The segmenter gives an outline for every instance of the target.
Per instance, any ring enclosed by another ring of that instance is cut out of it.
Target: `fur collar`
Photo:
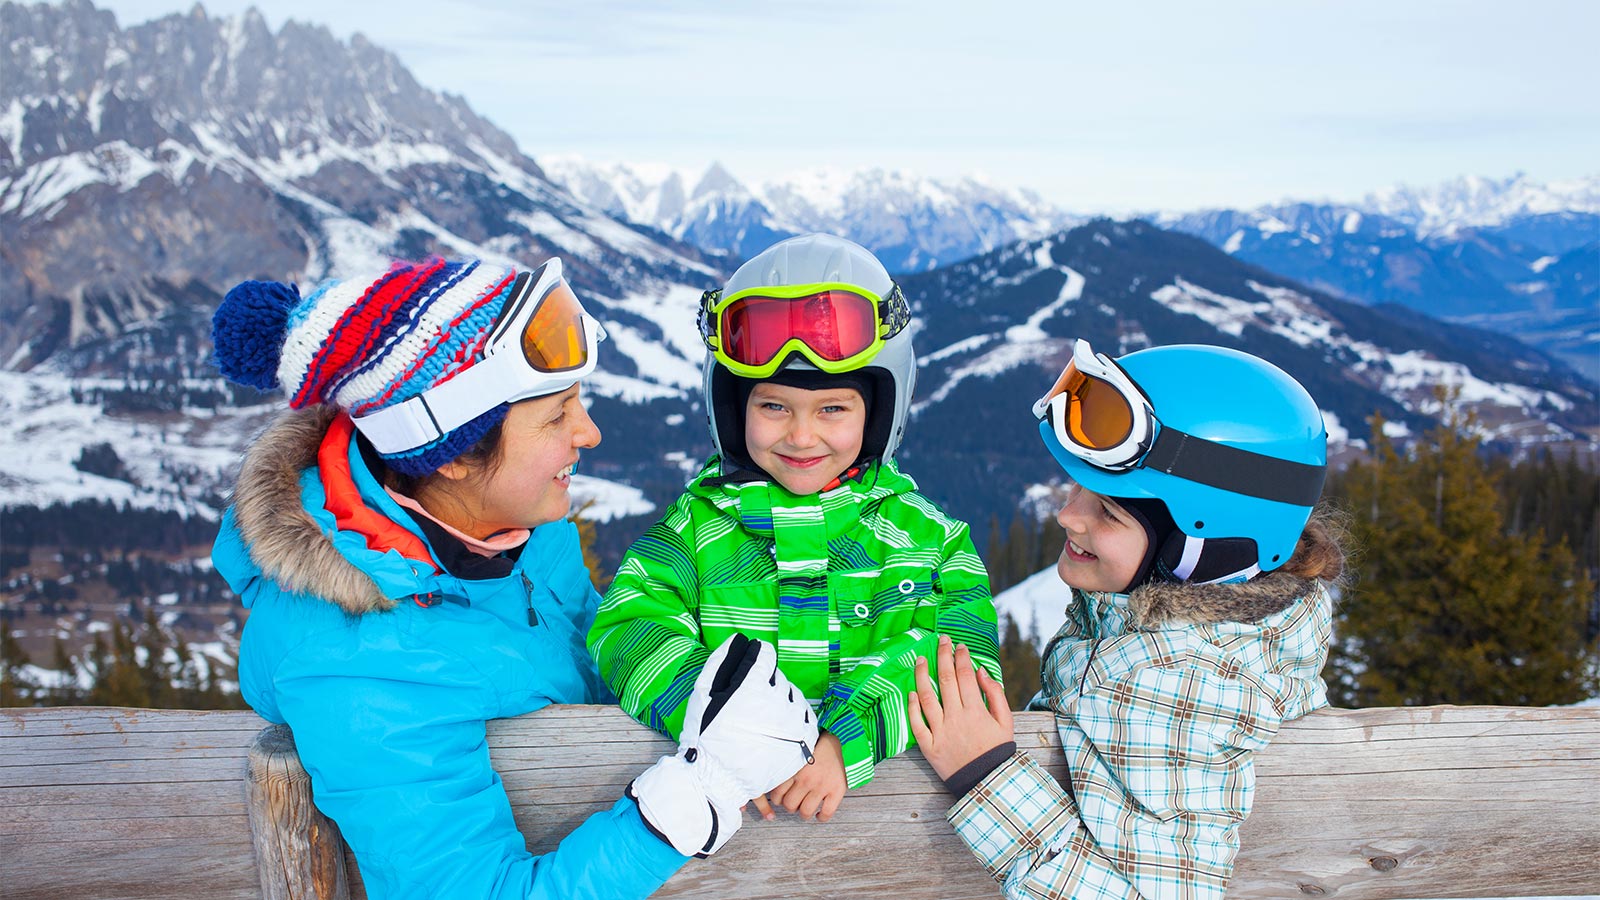
[[[1153,582],[1135,589],[1129,596],[1129,626],[1139,630],[1156,630],[1173,626],[1217,624],[1227,622],[1254,623],[1280,612],[1315,589],[1315,582],[1287,573],[1280,569],[1242,583],[1197,585],[1184,583]]]
[[[289,592],[304,592],[333,602],[351,615],[390,609],[395,605],[363,571],[344,557],[303,508],[299,480],[302,471],[316,464],[317,451],[337,410],[321,406],[305,410],[291,410],[278,417],[252,446],[243,461],[233,500],[234,519],[252,559],[265,575]]]

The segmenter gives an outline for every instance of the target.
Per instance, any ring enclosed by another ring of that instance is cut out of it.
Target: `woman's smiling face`
[[[561,393],[514,402],[505,417],[496,461],[476,468],[455,461],[439,469],[444,478],[440,483],[448,495],[432,505],[419,497],[429,512],[469,535],[480,538],[510,529],[535,527],[565,517],[570,509],[570,472],[582,450],[598,445],[601,434],[582,403],[578,384]]]
[[[1057,564],[1058,576],[1069,586],[1087,591],[1124,592],[1139,570],[1150,542],[1144,526],[1115,501],[1073,484],[1065,505],[1058,512],[1057,521],[1066,530],[1066,539]]]

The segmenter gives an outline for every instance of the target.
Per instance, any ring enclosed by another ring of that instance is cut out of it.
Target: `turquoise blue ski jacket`
[[[348,418],[301,411],[282,416],[251,449],[213,552],[214,565],[250,610],[240,647],[239,678],[245,699],[264,719],[290,725],[319,809],[335,821],[354,852],[369,898],[642,898],[653,892],[687,860],[647,829],[634,802],[626,798],[583,822],[552,851],[537,857],[528,852],[486,744],[486,721],[526,713],[553,703],[615,703],[584,647],[599,600],[583,564],[574,526],[564,520],[536,528],[509,575],[478,580],[457,579],[437,564],[423,531],[380,487],[361,457]]]

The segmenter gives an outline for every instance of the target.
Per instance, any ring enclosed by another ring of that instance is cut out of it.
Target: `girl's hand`
[[[819,822],[829,822],[847,791],[847,782],[843,763],[841,742],[833,734],[824,732],[819,740],[813,763],[802,767],[796,775],[768,793],[768,799],[803,818],[814,818]],[[764,809],[762,815],[771,820],[770,809]],[[758,801],[756,806],[760,809],[765,805]]]
[[[910,727],[924,756],[942,779],[946,779],[990,750],[1014,739],[1013,719],[1002,686],[980,668],[975,671],[968,649],[963,645],[952,648],[948,635],[940,635],[937,658],[940,688],[936,695],[930,678],[926,658],[918,658],[915,668],[916,690],[908,695]]]

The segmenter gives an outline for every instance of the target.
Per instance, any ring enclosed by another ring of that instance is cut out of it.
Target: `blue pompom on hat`
[[[212,340],[215,349],[214,361],[224,376],[233,382],[269,391],[278,387],[277,372],[284,335],[291,310],[302,301],[296,285],[265,281],[246,281],[230,289],[213,317]]]
[[[487,337],[501,311],[518,271],[475,261],[453,262],[434,259],[421,263],[398,263],[370,277],[328,281],[303,298],[295,286],[267,281],[245,281],[229,291],[213,317],[212,337],[218,369],[231,381],[265,390],[283,387],[293,409],[325,403],[359,416],[405,401],[450,378],[481,360]],[[510,404],[502,404],[421,447],[382,456],[394,471],[425,477],[471,448],[506,416]]]

